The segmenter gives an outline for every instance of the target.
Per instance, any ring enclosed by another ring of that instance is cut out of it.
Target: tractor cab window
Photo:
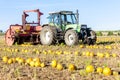
[[[65,24],[65,15],[61,15],[61,23],[64,24]]]
[[[69,15],[66,15],[66,18],[67,24],[76,24],[77,20],[76,22],[76,18],[75,15],[71,14],[67,14]]]
[[[73,24],[77,24],[77,19],[75,15],[73,14],[71,15]]]
[[[66,18],[67,24],[72,24],[72,20],[71,17],[72,19],[71,15],[66,15]]]
[[[55,14],[54,17],[54,24],[59,26],[60,24],[60,18],[58,14]]]
[[[54,17],[55,16],[51,15],[47,18],[49,19],[49,23],[53,23],[53,19]]]
[[[65,25],[70,24],[76,24],[77,22],[76,16],[73,14],[63,14],[61,15],[62,23],[63,24],[67,24]]]
[[[48,19],[49,19],[49,23],[56,25],[54,26],[59,26],[60,24],[60,19],[58,14],[53,14],[49,16]]]

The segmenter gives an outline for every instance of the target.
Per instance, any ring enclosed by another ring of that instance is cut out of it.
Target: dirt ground
[[[112,37],[98,37],[98,41],[97,41],[96,45],[90,46],[86,45],[82,45],[80,44],[75,46],[69,47],[63,44],[47,46],[40,45],[32,45],[28,44],[20,45],[14,45],[10,47],[5,44],[4,36],[0,37],[0,80],[120,80],[120,41],[120,37],[110,36]],[[20,64],[19,64],[16,62],[9,64],[2,61],[3,56],[7,56],[9,58],[18,58],[16,57],[22,58],[25,60],[28,58],[40,58],[41,62],[45,63],[45,67],[32,67],[29,65],[24,63]],[[101,73],[102,74],[98,74],[96,71],[96,68],[99,67],[103,67],[101,68],[107,67],[111,68],[112,72],[112,73],[110,76],[106,76]],[[57,70],[56,68],[52,68],[50,64],[52,60],[57,60],[58,62],[59,63],[63,65],[63,70]],[[90,73],[86,73],[85,68],[88,65],[93,65],[95,69],[94,72]],[[76,68],[74,69],[76,70],[70,71],[68,69],[68,65],[70,64],[74,64]],[[97,57],[97,52],[105,54],[104,55],[104,57],[101,58]],[[92,57],[88,55],[83,55],[83,53],[88,53],[86,52],[90,52],[94,54]],[[109,57],[105,57],[106,52],[107,53],[111,54],[110,55]],[[113,53],[117,54],[117,57],[113,57],[112,55]],[[115,71],[119,74],[115,75],[113,74],[114,70]],[[55,52],[61,51],[61,53],[59,54]]]

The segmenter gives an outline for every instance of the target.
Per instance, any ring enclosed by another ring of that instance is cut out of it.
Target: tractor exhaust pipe
[[[79,12],[77,8],[76,12],[77,20],[77,24],[79,24]]]

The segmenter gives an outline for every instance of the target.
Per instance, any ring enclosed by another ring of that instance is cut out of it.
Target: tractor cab
[[[58,28],[62,29],[62,31],[64,31],[70,28],[77,30],[78,28],[80,31],[80,27],[78,27],[78,22],[77,15],[71,11],[62,11],[58,12],[55,12],[49,13],[49,18],[48,16],[49,21],[49,25],[52,26],[56,26]]]

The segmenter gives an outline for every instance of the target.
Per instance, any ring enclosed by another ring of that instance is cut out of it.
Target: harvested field
[[[118,36],[102,37],[98,37],[98,39],[96,45],[91,45],[91,46],[80,44],[75,46],[69,47],[63,44],[47,46],[40,45],[32,45],[28,43],[26,43],[21,45],[17,45],[17,44],[10,47],[5,44],[4,36],[3,36],[1,37],[0,38],[0,80],[120,80],[120,37]],[[103,72],[99,73],[97,72],[97,68],[100,67],[103,69],[106,67],[110,68],[111,72],[110,74],[106,76]],[[62,69],[59,68],[61,67],[54,67],[54,69],[51,65],[51,63],[54,59],[55,60],[58,62],[55,64],[60,64],[62,65]],[[95,68],[94,69],[93,71],[89,72],[86,71],[86,66],[89,66],[87,65],[91,65]],[[35,63],[35,58],[39,58],[40,60],[40,66],[36,66]],[[70,64],[74,65],[74,69],[72,70],[68,69]],[[31,59],[31,61],[27,62],[27,61],[30,57]]]

